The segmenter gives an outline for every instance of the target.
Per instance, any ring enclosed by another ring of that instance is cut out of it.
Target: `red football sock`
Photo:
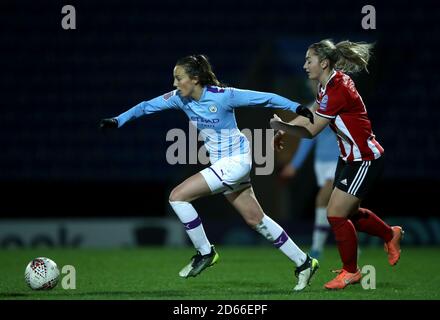
[[[363,208],[359,208],[358,213],[357,213],[350,217],[350,219],[357,230],[375,236],[379,237],[386,242],[390,241],[393,236],[393,232],[390,226],[387,224],[371,211],[367,209]]]
[[[328,217],[328,220],[335,235],[336,240],[343,265],[343,269],[351,273],[355,273],[357,270],[357,250],[358,246],[357,241],[357,236],[355,228],[350,220],[346,218],[338,217]]]

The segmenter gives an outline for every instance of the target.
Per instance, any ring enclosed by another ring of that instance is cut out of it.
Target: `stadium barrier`
[[[188,246],[190,243],[182,225],[177,218],[97,218],[90,219],[79,218],[75,219],[0,219],[0,249],[19,248],[51,247],[92,248],[124,248],[153,245],[161,245],[179,247]],[[205,229],[212,243],[224,245],[269,245],[265,239],[237,219],[203,219]],[[440,218],[396,217],[384,218],[390,225],[401,225],[405,231],[404,245],[440,245]],[[289,235],[293,237],[298,244],[310,246],[313,227],[312,222],[296,221],[280,221]],[[361,245],[373,246],[382,245],[382,241],[378,238],[359,233],[359,241]],[[333,237],[329,236],[329,244],[334,243]]]
[[[11,248],[56,247],[110,248],[121,247],[131,247],[145,245],[153,245],[184,246],[186,235],[180,222],[175,219],[157,218],[117,218],[102,218],[86,219],[6,219],[0,220],[0,249]]]

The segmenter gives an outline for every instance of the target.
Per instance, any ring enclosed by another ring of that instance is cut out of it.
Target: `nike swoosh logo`
[[[350,284],[351,282],[354,278],[354,276],[348,279],[344,279],[345,284]]]

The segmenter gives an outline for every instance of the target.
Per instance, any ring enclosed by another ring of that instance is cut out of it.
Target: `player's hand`
[[[275,136],[273,138],[272,149],[273,147],[276,151],[280,151],[284,149],[284,144],[283,137],[285,134],[286,133],[282,130],[278,130],[275,132]],[[273,129],[273,126],[272,126],[275,122],[282,122],[282,120],[275,114],[274,114],[272,119],[270,119],[270,125]]]
[[[285,132],[281,130],[279,130],[279,124],[284,122],[275,114],[273,114],[273,118],[270,121],[270,125],[272,129],[276,130],[272,143],[273,150],[280,151],[284,148],[284,143],[282,139],[285,134]]]
[[[297,114],[302,116],[308,118],[311,123],[314,124],[314,116],[311,110],[306,107],[299,105],[296,110],[296,112]]]
[[[118,121],[114,118],[110,118],[106,119],[102,119],[99,123],[99,129],[104,130],[109,129],[113,129],[118,128]]]
[[[272,129],[281,131],[280,128],[281,128],[280,124],[284,122],[275,114],[273,114],[273,118],[271,119],[270,120],[270,125]]]
[[[284,167],[280,172],[279,177],[284,180],[286,180],[290,179],[294,177],[296,173],[296,169],[289,163],[284,166]]]
[[[280,130],[275,135],[273,139],[273,142],[272,147],[278,152],[284,149],[284,144],[283,140],[282,140],[285,133],[284,132]]]

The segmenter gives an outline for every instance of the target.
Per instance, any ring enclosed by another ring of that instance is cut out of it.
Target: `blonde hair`
[[[328,59],[330,63],[330,68],[334,68],[349,73],[356,73],[365,70],[368,72],[367,65],[372,54],[371,51],[374,45],[369,43],[361,42],[351,42],[347,40],[334,44],[332,40],[326,39],[313,44],[308,49],[313,49],[317,56],[319,57],[320,61]]]

